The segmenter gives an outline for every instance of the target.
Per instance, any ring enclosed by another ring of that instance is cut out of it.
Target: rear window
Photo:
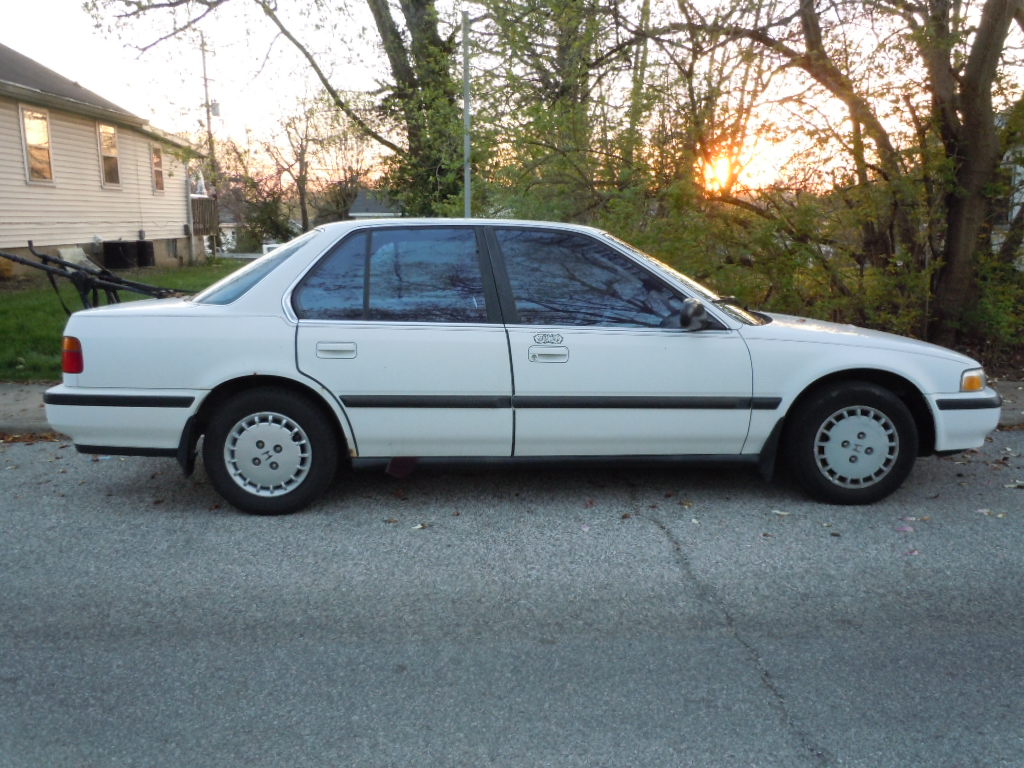
[[[219,281],[196,296],[193,301],[203,304],[223,305],[232,303],[243,295],[297,251],[316,233],[308,232],[288,242]]]

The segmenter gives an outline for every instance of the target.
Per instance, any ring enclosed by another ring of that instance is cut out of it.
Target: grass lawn
[[[67,316],[43,273],[0,282],[0,380],[13,381],[57,380],[61,378],[61,340]],[[149,268],[119,271],[119,275],[127,279],[154,285],[198,291],[242,266],[245,262],[225,260],[208,265],[179,268]],[[58,284],[65,303],[74,311],[81,308],[80,298],[68,280],[60,280]],[[123,301],[136,300],[147,297],[123,291],[121,297]]]

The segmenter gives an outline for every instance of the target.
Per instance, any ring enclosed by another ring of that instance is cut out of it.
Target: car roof
[[[589,226],[551,221],[481,218],[403,218],[362,219],[328,223],[316,228],[328,232],[340,232],[370,227],[378,228],[387,227],[423,227],[446,226],[489,226],[546,228],[589,233],[596,235],[605,235],[605,231]]]

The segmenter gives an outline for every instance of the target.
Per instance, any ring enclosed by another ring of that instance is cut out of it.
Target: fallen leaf
[[[621,519],[626,520],[631,519],[632,515],[629,513],[624,513],[621,517]]]
[[[55,432],[49,432],[22,434],[13,434],[0,432],[0,443],[21,443],[32,444],[40,442],[58,442],[68,439],[61,435]]]

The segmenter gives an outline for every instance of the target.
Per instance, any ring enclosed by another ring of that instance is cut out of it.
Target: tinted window
[[[303,246],[316,233],[308,232],[292,240],[226,277],[197,295],[194,300],[199,303],[224,305],[235,301]]]
[[[419,322],[487,322],[487,316],[476,236],[472,229],[440,228],[382,229],[359,233],[346,239],[314,268],[294,293],[293,304],[298,317],[304,319],[406,321]]]
[[[682,307],[682,301],[673,291],[631,260],[604,244],[587,236],[571,232],[510,229],[495,232],[503,255],[521,324],[544,325],[655,327],[670,326]]]

